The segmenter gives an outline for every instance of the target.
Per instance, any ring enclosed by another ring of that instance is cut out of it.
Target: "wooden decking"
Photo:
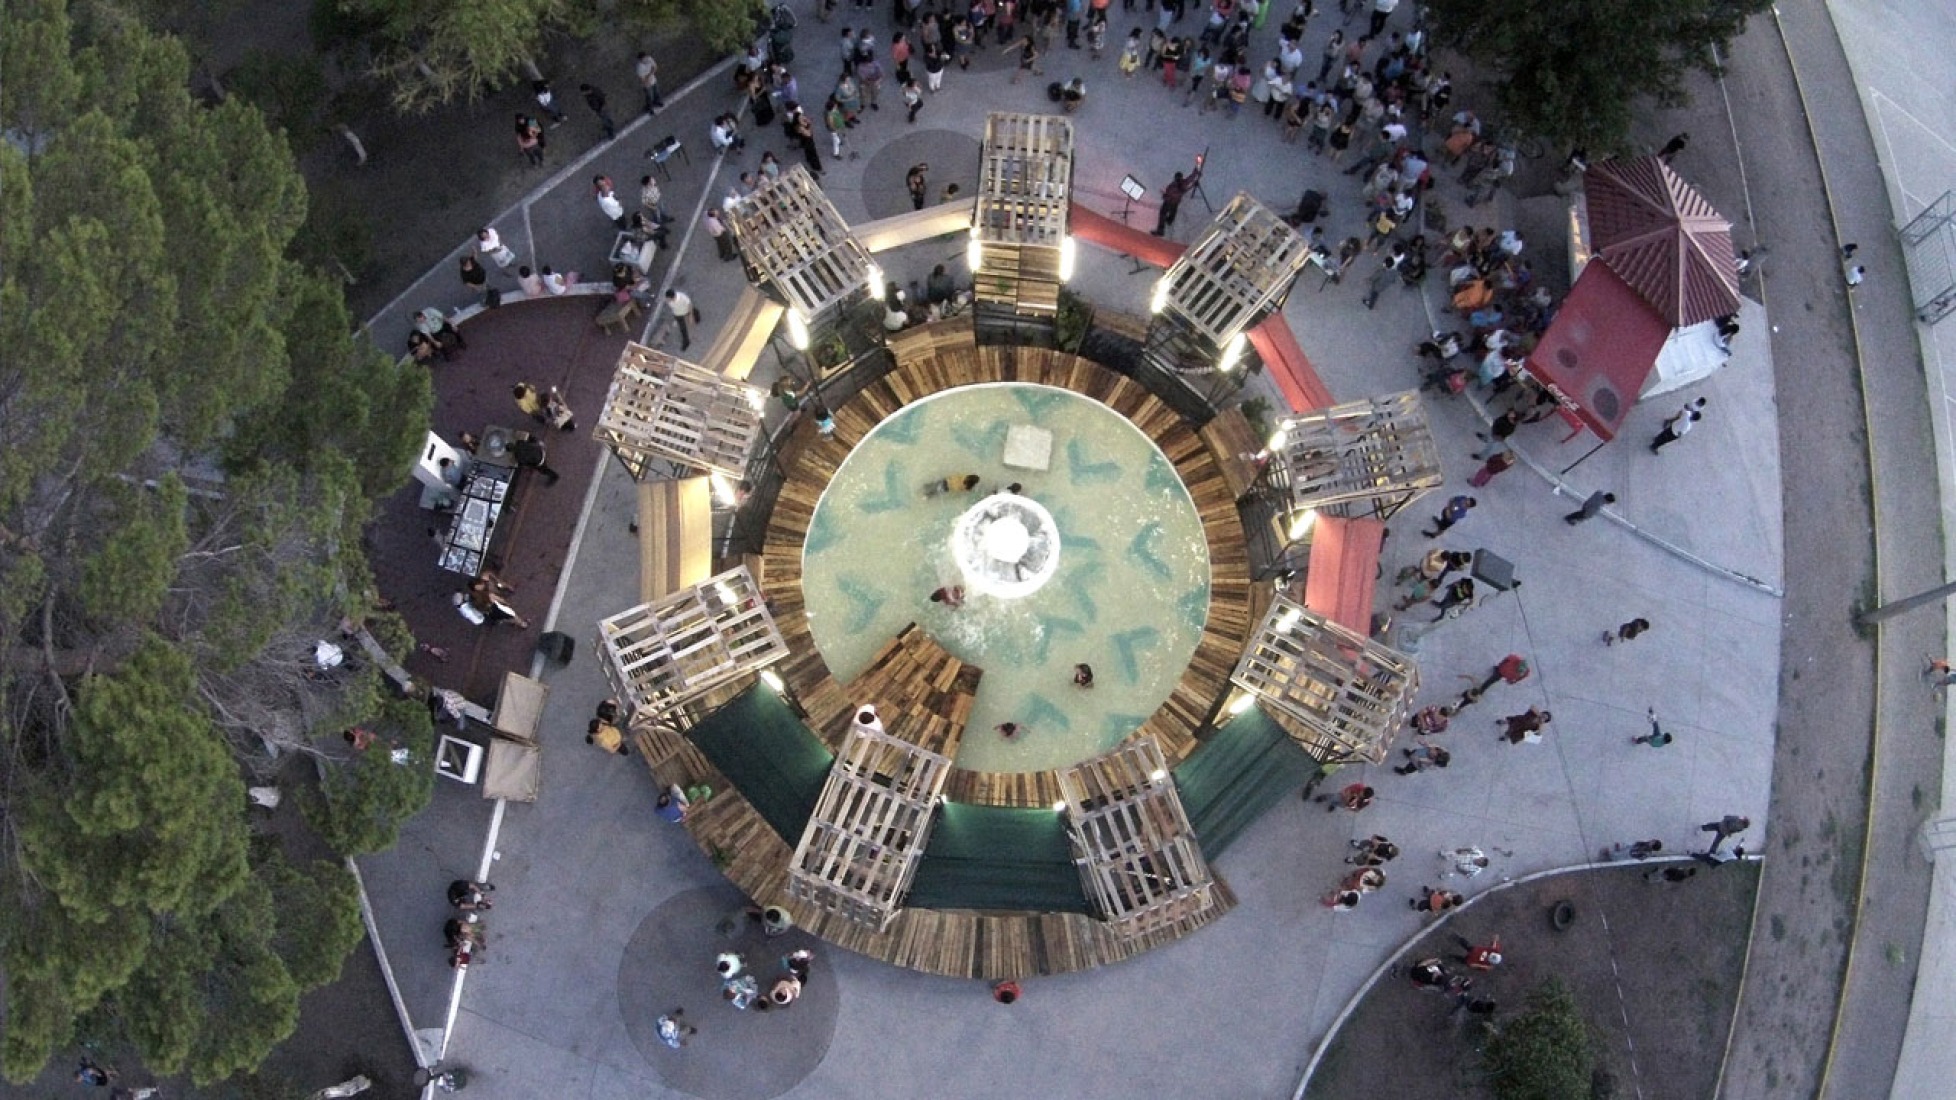
[[[800,697],[809,725],[832,751],[837,750],[847,734],[856,708],[866,702],[873,703],[883,726],[890,735],[946,757],[954,757],[973,704],[981,671],[954,658],[913,623],[884,645],[864,672],[846,685],[837,685],[832,677],[817,681],[815,691]]]

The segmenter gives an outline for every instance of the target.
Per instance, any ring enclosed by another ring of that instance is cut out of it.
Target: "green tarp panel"
[[[1318,764],[1260,709],[1253,708],[1234,717],[1196,748],[1173,773],[1196,838],[1206,858],[1212,860],[1282,797],[1293,796],[1318,769]]]
[[[1089,913],[1089,909],[1079,873],[1072,859],[1062,816],[1049,808],[1016,808],[946,803],[940,806],[930,839],[905,904],[917,908]]]
[[[758,683],[692,728],[687,735],[706,757],[791,847],[797,844],[814,809],[834,758],[826,746],[805,726],[782,698]]]

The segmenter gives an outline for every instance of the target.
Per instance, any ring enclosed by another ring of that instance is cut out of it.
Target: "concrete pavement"
[[[1292,802],[1265,816],[1218,864],[1243,902],[1227,920],[1178,945],[1106,971],[1038,982],[1008,1011],[974,988],[826,951],[818,964],[842,989],[841,1017],[830,1054],[792,1096],[886,1095],[891,1082],[933,1081],[944,1096],[993,1095],[1001,1082],[1088,1097],[1203,1089],[1222,1095],[1281,1095],[1364,977],[1418,926],[1398,897],[1441,868],[1427,853],[1471,842],[1499,855],[1486,880],[1584,862],[1608,842],[1658,836],[1684,847],[1704,820],[1745,812],[1763,836],[1774,744],[1781,606],[1770,596],[1687,562],[1610,523],[1568,528],[1556,519],[1574,506],[1537,475],[1515,472],[1482,492],[1484,507],[1446,543],[1490,548],[1517,562],[1525,583],[1421,640],[1426,701],[1439,701],[1511,650],[1529,656],[1536,675],[1455,720],[1456,766],[1441,774],[1376,777],[1381,799],[1361,820]],[[685,838],[652,819],[644,768],[582,747],[581,720],[602,688],[593,663],[552,671],[543,800],[509,809],[498,837],[496,955],[471,975],[450,1050],[488,1097],[674,1095],[629,1040],[616,985],[634,929],[660,901],[718,878]],[[1613,488],[1623,520],[1724,567],[1778,584],[1782,573],[1779,456],[1808,454],[1780,443],[1772,347],[1755,325],[1736,364],[1703,385],[1715,415],[1685,442],[1654,459],[1640,445],[1681,394],[1633,414],[1623,439],[1568,474],[1569,492]],[[1060,48],[1048,60],[1046,79],[1086,73],[1091,100],[1080,115],[1076,199],[1115,212],[1114,184],[1130,172],[1152,186],[1209,148],[1208,192],[1218,206],[1241,188],[1285,209],[1307,185],[1333,195],[1332,235],[1358,231],[1356,181],[1276,140],[1275,126],[1250,112],[1234,120],[1179,107],[1180,95]],[[697,136],[692,164],[679,166],[667,200],[686,216],[721,187],[728,169],[699,154],[707,119],[728,106],[727,86],[711,73],[705,84],[497,224],[541,261],[590,268],[610,239],[584,184],[595,170],[635,185],[640,147],[666,132]],[[862,161],[833,163],[824,187],[851,221],[883,212],[915,145],[923,158],[956,153],[994,109],[1043,110],[1043,84],[1010,86],[995,55],[948,77],[914,132],[887,106],[851,137],[866,149]],[[1305,279],[1285,310],[1304,347],[1341,399],[1413,385],[1411,346],[1434,319],[1419,294],[1388,294],[1374,313],[1359,307],[1357,284],[1319,291]],[[606,464],[552,618],[584,641],[592,621],[631,603],[637,547],[624,531],[631,488]],[[1314,901],[1336,876],[1348,836],[1384,830],[1408,851],[1387,892],[1352,914],[1331,915]],[[1700,98],[1694,162],[1679,166],[1734,218],[1747,205],[1736,152],[1714,140],[1722,106]],[[676,266],[712,324],[741,277],[695,238]],[[1094,301],[1134,310],[1153,281],[1114,258],[1087,256],[1077,285]],[[1463,402],[1432,406],[1452,480],[1465,478],[1477,415]],[[1514,749],[1494,742],[1491,720],[1535,704],[1558,715],[1547,744]],[[837,69],[822,24],[804,18],[797,44],[805,99]],[[1585,449],[1543,424],[1520,441],[1542,471],[1562,471]],[[425,299],[453,304],[452,263],[376,321],[377,333]],[[1660,752],[1628,744],[1652,705],[1679,740]],[[1657,627],[1635,645],[1604,649],[1601,630],[1640,613]],[[1388,571],[1417,554],[1419,509],[1394,525]],[[390,861],[429,860],[437,846],[419,819]],[[1180,236],[1196,233],[1207,214],[1195,200],[1184,206]],[[784,151],[776,130],[752,135],[747,168],[762,147]],[[1530,255],[1545,265],[1561,255],[1556,241],[1532,240]],[[1506,219],[1507,201],[1458,220]],[[1227,1019],[1232,1026],[1191,1034],[1189,1020]],[[1331,30],[1322,16],[1307,35],[1307,53]],[[475,850],[446,851],[436,858],[471,863]],[[1800,582],[1787,559],[1789,607]],[[1116,12],[1114,40],[1131,20]]]

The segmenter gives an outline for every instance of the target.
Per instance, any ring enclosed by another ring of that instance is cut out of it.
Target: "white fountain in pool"
[[[1059,565],[1060,539],[1057,526],[1049,511],[1033,499],[1006,492],[986,497],[967,510],[955,523],[950,539],[953,556],[969,589],[1003,599],[1019,599],[1035,593],[1053,577]]]

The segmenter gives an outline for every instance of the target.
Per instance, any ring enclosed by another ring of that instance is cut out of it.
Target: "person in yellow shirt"
[[[586,740],[587,744],[592,744],[607,752],[619,755],[629,755],[623,733],[617,726],[598,718],[593,718],[589,725]]]
[[[542,421],[546,420],[545,398],[536,388],[526,382],[519,382],[513,388],[512,395],[519,410],[537,420]]]
[[[974,474],[955,475],[930,482],[924,486],[923,495],[927,497],[933,497],[949,492],[968,492],[974,490],[981,480],[979,476]]]

